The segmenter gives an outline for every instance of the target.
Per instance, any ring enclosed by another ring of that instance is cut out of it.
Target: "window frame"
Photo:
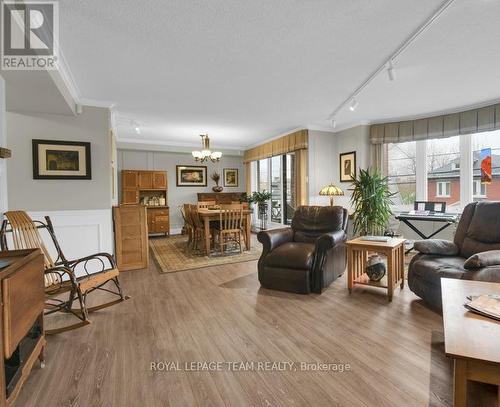
[[[474,176],[474,165],[473,156],[474,152],[473,145],[473,138],[485,132],[477,132],[475,133],[458,135],[453,137],[458,137],[459,141],[459,162],[453,166],[453,170],[459,170],[460,200],[460,205],[457,209],[460,214],[464,207],[478,199],[488,199],[488,194],[487,185],[481,183],[480,194],[476,195],[474,190],[477,190],[477,186],[474,182],[479,181]],[[415,173],[416,191],[416,200],[421,201],[428,201],[427,195],[429,183],[427,168],[427,140],[416,141],[416,160],[417,164]],[[449,195],[443,195],[439,194],[441,188],[438,184],[448,182],[436,180],[436,198],[450,198],[452,194],[452,183],[450,180]],[[388,153],[388,148],[384,149],[386,165],[386,173],[388,170],[387,164],[389,160]],[[396,213],[401,210],[396,204],[393,209]],[[500,130],[491,130],[498,132],[500,135]]]
[[[451,182],[449,181],[437,181],[436,184],[436,198],[450,198],[451,196]],[[443,189],[445,189],[444,194],[442,194],[443,190],[442,186],[446,187]]]
[[[480,179],[473,179],[473,198],[487,198],[487,185],[482,183]],[[479,194],[475,193],[478,190],[477,185],[479,185]],[[483,191],[483,187],[484,189],[484,194]]]

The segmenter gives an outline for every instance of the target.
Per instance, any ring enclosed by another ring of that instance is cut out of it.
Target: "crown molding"
[[[192,149],[200,149],[200,143],[192,143],[168,141],[140,138],[125,138],[117,137],[117,143],[125,149],[135,149],[140,146],[145,147],[142,149],[161,147],[172,149],[183,150],[181,151],[191,153]],[[238,146],[234,147],[217,148],[217,150],[223,152],[223,154],[242,155],[245,147]]]
[[[112,109],[116,106],[115,102],[111,101],[100,100],[88,98],[80,98],[78,102],[80,104],[83,106],[95,107]]]
[[[174,143],[158,142],[146,140],[132,139],[123,140],[122,138],[117,141],[117,149],[122,150],[149,151],[156,152],[160,151],[172,153],[181,153],[191,155],[192,149],[200,146],[196,145],[194,148],[193,146],[179,145],[180,143]],[[218,149],[223,155],[230,156],[243,156],[244,150],[242,149]]]

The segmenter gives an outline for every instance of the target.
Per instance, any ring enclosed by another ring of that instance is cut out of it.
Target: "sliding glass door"
[[[266,191],[271,192],[271,199],[268,208],[267,218],[273,223],[280,224],[290,224],[296,205],[295,166],[295,156],[293,153],[260,160],[257,163],[257,184],[259,192]]]

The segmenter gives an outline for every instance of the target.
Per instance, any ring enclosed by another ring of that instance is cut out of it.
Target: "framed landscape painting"
[[[86,142],[61,141],[55,140],[44,140],[32,139],[33,168],[33,179],[60,179],[91,180],[91,150],[90,143]]]
[[[207,187],[207,166],[190,166],[176,165],[176,185],[179,187],[187,186],[185,187]]]
[[[356,178],[356,152],[349,152],[347,153],[340,154],[340,182],[351,182],[352,178]]]
[[[238,169],[226,168],[224,168],[223,173],[224,183],[224,187],[238,187]]]

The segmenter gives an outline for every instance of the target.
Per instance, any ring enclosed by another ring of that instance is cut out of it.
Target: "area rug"
[[[239,249],[233,251],[229,250],[223,255],[217,251],[213,251],[210,257],[206,256],[204,251],[194,252],[187,248],[187,236],[181,235],[174,235],[170,237],[154,238],[150,239],[150,246],[154,259],[158,265],[160,273],[169,273],[187,270],[196,269],[220,265],[238,263],[256,260],[259,258],[262,250],[261,244],[257,241],[256,236],[252,234],[251,250],[240,253]]]

